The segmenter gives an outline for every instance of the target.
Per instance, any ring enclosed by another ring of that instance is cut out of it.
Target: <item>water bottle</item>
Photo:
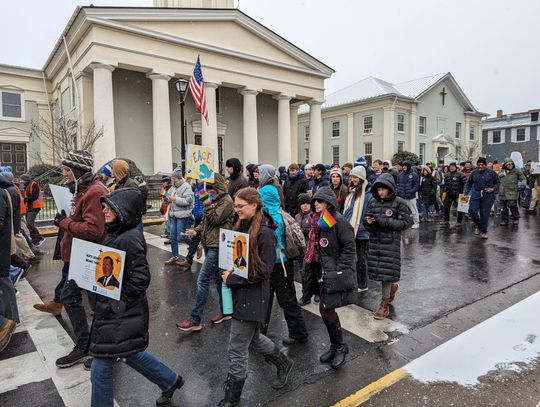
[[[232,315],[233,313],[233,306],[232,291],[226,284],[222,284],[222,289],[221,287],[222,294],[223,315]]]

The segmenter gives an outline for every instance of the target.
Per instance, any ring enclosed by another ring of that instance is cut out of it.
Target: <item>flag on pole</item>
[[[206,98],[204,88],[204,81],[200,62],[200,58],[198,56],[193,73],[189,81],[189,88],[198,110],[199,110],[206,121],[208,125],[208,113],[206,103]]]

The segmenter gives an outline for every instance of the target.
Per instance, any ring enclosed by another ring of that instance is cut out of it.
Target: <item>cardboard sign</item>
[[[468,213],[469,210],[470,196],[464,194],[460,194],[458,199],[458,203],[457,210],[459,212]]]
[[[540,175],[540,162],[531,162],[531,168],[530,166],[531,172],[531,173],[536,175]]]
[[[249,254],[249,234],[238,232],[226,229],[220,229],[219,254],[219,268],[224,269],[233,269],[233,273],[238,275],[246,279],[248,278]]]
[[[72,210],[73,204],[73,195],[68,188],[52,184],[49,184],[49,187],[56,205],[57,209],[59,213],[64,210],[67,216],[70,216]]]
[[[80,288],[120,301],[125,259],[125,252],[120,250],[97,244],[74,238],[72,245],[68,279],[74,280]]]
[[[214,182],[215,164],[214,149],[209,147],[190,144],[187,145],[186,162],[186,178],[190,178],[198,180],[201,182]]]

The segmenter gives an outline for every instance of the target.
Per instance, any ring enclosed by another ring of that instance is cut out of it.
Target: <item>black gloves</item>
[[[54,222],[55,226],[59,226],[60,222],[64,219],[67,218],[66,212],[63,210],[59,213],[57,213],[54,219]]]

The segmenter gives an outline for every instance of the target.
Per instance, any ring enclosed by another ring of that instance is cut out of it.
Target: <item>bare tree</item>
[[[480,152],[479,148],[480,144],[479,140],[470,140],[467,144],[460,138],[456,138],[446,134],[443,138],[445,142],[453,146],[454,147],[455,155],[456,160],[461,161],[473,161],[479,156]]]
[[[54,164],[59,163],[68,151],[78,149],[92,151],[97,140],[103,136],[103,128],[97,128],[94,121],[90,122],[86,127],[80,129],[80,141],[78,136],[79,124],[77,120],[65,116],[55,115],[53,119],[40,118],[39,123],[31,122],[31,131],[32,137],[36,137],[40,141],[42,145],[41,151],[35,154],[37,160],[42,163]]]

